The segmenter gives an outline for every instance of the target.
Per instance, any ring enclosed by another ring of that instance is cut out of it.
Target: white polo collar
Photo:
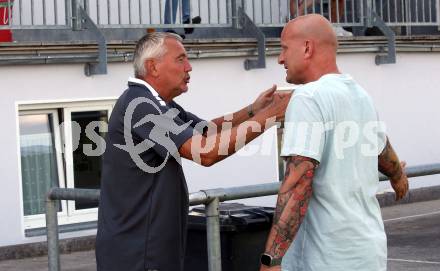
[[[166,104],[159,95],[158,93],[150,84],[143,80],[137,78],[129,77],[128,82],[130,82],[138,84],[143,85],[146,87],[162,106],[166,106]]]

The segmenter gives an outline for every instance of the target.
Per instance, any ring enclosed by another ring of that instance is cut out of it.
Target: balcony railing
[[[387,50],[381,50],[376,57],[376,64],[396,63],[395,32],[411,36],[413,28],[417,28],[417,33],[438,35],[440,28],[440,0],[270,0],[0,0],[0,31],[38,30],[20,36],[24,39],[44,42],[72,40],[89,40],[92,36],[99,44],[98,63],[86,63],[86,75],[105,74],[107,62],[107,34],[120,33],[115,39],[113,34],[112,40],[125,40],[129,29],[137,29],[140,36],[146,32],[141,29],[154,29],[158,31],[183,28],[202,28],[194,37],[213,39],[224,38],[251,37],[257,40],[257,60],[246,59],[244,65],[245,69],[265,68],[266,37],[279,37],[279,29],[290,19],[303,14],[316,13],[322,14],[338,27],[351,27],[355,35],[363,36],[368,28],[377,27],[387,39]],[[92,35],[77,35],[80,32]],[[421,33],[418,28],[424,29]]]
[[[242,7],[245,12],[258,27],[281,27],[290,19],[302,14],[319,13],[325,16],[335,24],[343,26],[362,26],[373,10],[388,26],[439,26],[439,0],[326,0],[307,0],[301,1],[293,0],[135,0],[78,0],[93,22],[100,28],[174,28],[191,26],[196,27],[231,27],[233,22],[237,15],[236,9]],[[62,28],[71,28],[73,11],[77,0],[0,0],[0,18],[4,21],[3,26],[0,19],[0,29],[18,29],[41,28],[45,29]],[[184,21],[185,17],[193,18],[200,15],[201,22],[194,26],[191,21]],[[177,2],[177,7],[173,7],[173,2]],[[176,8],[176,15],[172,13]],[[8,7],[13,12],[8,12]],[[175,15],[175,21],[171,20]]]

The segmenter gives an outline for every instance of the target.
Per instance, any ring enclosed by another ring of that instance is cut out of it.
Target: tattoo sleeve
[[[287,159],[286,170],[285,176],[278,195],[277,204],[273,220],[273,224],[267,241],[265,253],[267,253],[278,259],[283,257],[288,248],[292,242],[302,222],[307,210],[309,201],[312,194],[312,183],[314,172],[318,162],[310,158],[299,156],[294,156]]]
[[[394,179],[399,179],[401,176],[403,172],[401,167],[400,162],[398,157],[387,138],[386,145],[384,149],[378,158],[378,165],[379,171],[385,175],[390,178],[391,182]]]

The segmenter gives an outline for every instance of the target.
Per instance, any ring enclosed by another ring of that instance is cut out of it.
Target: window
[[[108,121],[114,101],[101,102],[54,104],[47,105],[47,109],[40,109],[43,106],[33,106],[39,109],[35,109],[30,105],[20,106],[19,117],[19,131],[21,174],[23,205],[23,212],[26,229],[42,227],[45,225],[44,217],[45,211],[45,197],[48,190],[52,187],[98,189],[100,185],[102,156],[105,150],[105,138],[108,128]],[[62,201],[59,208],[59,224],[66,224],[92,221],[97,219],[97,203]]]
[[[64,111],[65,123],[64,128],[65,132],[66,160],[66,167],[67,173],[66,175],[67,187],[91,189],[98,189],[100,186],[102,155],[105,149],[105,144],[104,140],[108,129],[107,125],[111,106],[100,106],[96,107],[81,107],[69,108]],[[82,216],[87,220],[96,219],[97,209],[97,203],[84,203],[73,201],[68,201],[68,212],[70,216]]]
[[[33,225],[45,211],[45,196],[50,187],[63,187],[64,183],[64,172],[62,166],[62,160],[60,150],[59,130],[55,129],[55,123],[58,123],[58,116],[56,110],[48,111],[43,111],[26,112],[20,113],[19,121],[21,164],[22,187],[23,205],[23,212],[29,224]],[[65,209],[65,204],[60,204],[60,212]]]

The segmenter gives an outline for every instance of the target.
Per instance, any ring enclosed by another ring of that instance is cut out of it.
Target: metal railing
[[[277,194],[280,186],[280,182],[263,184],[237,187],[204,190],[189,194],[189,200],[191,206],[203,204],[206,206],[205,210],[206,214],[208,261],[209,271],[222,271],[221,262],[220,229],[219,214],[219,203],[224,201],[241,199],[273,195]],[[48,193],[46,201],[46,218],[48,251],[48,261],[49,271],[61,271],[59,248],[58,225],[58,220],[57,215],[59,200],[99,201],[100,190],[80,189],[52,188]],[[416,177],[429,175],[440,174],[440,164],[430,164],[410,167],[406,170],[408,177]],[[388,179],[383,175],[380,178],[381,181]]]
[[[237,18],[237,8],[242,7],[246,13],[257,26],[261,27],[282,26],[290,19],[302,14],[319,13],[326,17],[335,24],[343,26],[363,26],[365,18],[371,17],[370,11],[374,11],[388,26],[438,26],[440,21],[440,0],[308,0],[301,1],[297,0],[78,0],[84,8],[88,15],[99,28],[170,28],[191,26],[196,27],[231,27],[233,20]],[[12,11],[7,14],[6,26],[0,24],[0,29],[8,28],[13,29],[39,29],[68,28],[72,26],[72,7],[77,0],[0,0],[0,5],[8,5]],[[196,25],[184,20],[185,17],[192,18],[200,15],[201,23]],[[172,3],[177,4],[175,8]]]
[[[62,29],[89,32],[97,42],[99,47],[97,62],[86,62],[85,73],[88,76],[107,73],[107,42],[103,29],[128,29],[132,28],[145,29],[157,28],[214,27],[222,28],[222,31],[204,31],[201,37],[220,38],[236,37],[239,35],[256,38],[257,42],[257,59],[246,59],[244,63],[245,70],[265,68],[266,37],[261,27],[282,27],[289,18],[308,13],[319,13],[325,16],[334,24],[341,26],[351,26],[357,35],[362,35],[367,27],[376,27],[387,37],[387,50],[382,50],[375,58],[376,65],[396,63],[395,33],[389,26],[401,26],[399,32],[406,26],[406,35],[411,35],[413,26],[428,26],[439,25],[440,19],[439,0],[304,0],[300,6],[300,0],[139,0],[0,0],[0,10],[8,19],[6,24],[0,21],[0,29]],[[55,31],[45,31],[48,35],[44,41],[53,41],[61,35]],[[342,35],[350,35],[338,27],[337,32]],[[190,20],[198,15],[198,22]],[[67,35],[74,39],[73,32]],[[125,31],[113,31],[120,33]]]
[[[436,0],[372,0],[372,10],[390,26],[438,26],[440,21],[439,16],[440,16],[439,5],[440,1]]]
[[[346,0],[342,1],[338,0],[294,0],[284,1],[278,0],[269,2],[262,0],[245,0],[244,4],[246,12],[253,20],[258,25],[262,26],[283,24],[292,18],[305,14],[318,13],[326,17],[334,24],[342,26],[363,26],[365,17],[371,17],[370,11],[375,12],[388,26],[438,26],[440,21],[439,0]],[[279,8],[277,17],[272,16],[273,12],[275,8]],[[289,13],[283,14],[281,10],[289,10]],[[266,15],[269,11],[270,16]],[[265,10],[268,10],[265,15]],[[275,6],[272,4],[276,2]],[[259,8],[260,6],[265,8]]]
[[[0,0],[5,5],[4,9],[0,13],[0,17],[4,16],[7,13],[7,20],[5,20],[6,24],[0,24],[0,29],[8,28],[9,29],[66,29],[70,28],[71,22],[71,0]],[[6,12],[5,11],[9,7],[10,12]]]
[[[303,14],[317,13],[322,15],[329,19],[333,24],[343,26],[362,26],[364,23],[365,11],[364,7],[365,5],[364,0],[344,0],[339,7],[339,1],[327,0],[306,0],[302,1],[294,0],[273,0],[269,1],[261,0],[244,0],[243,6],[246,12],[257,25],[261,27],[273,26],[278,27],[282,26],[291,19]]]
[[[75,17],[73,13],[75,8],[76,2],[78,1],[96,25],[100,28],[163,28],[184,27],[188,25],[199,27],[232,27],[232,3],[236,0],[188,0],[189,7],[186,13],[181,7],[186,0],[67,0],[0,0],[5,1],[5,6],[9,6],[11,11],[7,16],[7,24],[0,25],[0,29],[55,29],[70,28]],[[201,16],[201,22],[196,24],[184,21],[185,16],[192,18],[197,16]],[[176,7],[172,6],[174,2],[178,3]]]
[[[181,27],[185,25],[193,25],[189,19],[200,15],[201,21],[196,27],[231,27],[231,4],[232,0],[163,0],[130,0],[126,1],[118,0],[87,0],[84,5],[89,15],[99,27],[106,28],[115,28],[138,27],[144,28],[148,27],[155,28]],[[187,6],[187,9],[181,8]],[[177,6],[173,5],[177,2]]]

